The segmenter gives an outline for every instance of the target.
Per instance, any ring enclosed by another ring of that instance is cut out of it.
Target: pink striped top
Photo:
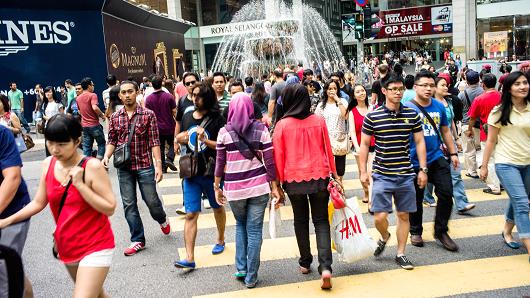
[[[263,195],[270,193],[270,189],[269,182],[276,180],[276,174],[271,137],[268,131],[265,127],[261,133],[260,144],[256,151],[264,163],[262,163],[255,157],[250,160],[244,157],[239,151],[233,141],[229,132],[223,127],[219,132],[216,146],[217,152],[215,176],[224,178],[224,185],[223,192],[228,201],[246,199]]]

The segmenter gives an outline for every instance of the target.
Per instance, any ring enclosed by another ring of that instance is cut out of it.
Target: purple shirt
[[[173,96],[169,93],[160,90],[152,93],[146,99],[145,107],[153,111],[157,119],[158,127],[160,135],[173,135],[176,123],[173,115],[173,111],[176,107],[176,102]]]

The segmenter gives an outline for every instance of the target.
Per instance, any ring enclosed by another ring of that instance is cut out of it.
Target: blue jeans
[[[98,149],[97,152],[97,158],[102,159],[105,152],[105,147],[106,143],[102,125],[98,125],[93,127],[83,127],[83,139],[82,143],[83,149],[83,154],[86,156],[92,156],[92,148],[94,140],[97,142]]]
[[[463,181],[461,177],[461,165],[455,170],[452,165],[450,165],[451,173],[453,188],[453,196],[457,210],[463,210],[469,203],[467,196],[465,192],[465,187]],[[434,187],[432,183],[428,183],[427,187],[425,189],[424,197],[423,201],[430,203],[434,203],[436,202],[432,194]]]
[[[131,242],[141,242],[145,244],[145,240],[143,224],[140,215],[137,204],[137,199],[136,184],[138,183],[141,195],[149,210],[151,217],[161,225],[166,221],[166,215],[161,201],[157,193],[154,173],[154,169],[152,166],[149,168],[137,170],[121,169],[117,169],[120,191],[122,198],[123,206],[126,220],[129,226],[131,237]]]
[[[497,175],[501,183],[505,188],[509,196],[509,204],[506,213],[506,221],[514,223],[517,227],[519,238],[530,238],[529,198],[530,188],[530,165],[525,165],[501,164],[497,163],[495,167]]]
[[[21,124],[27,131],[29,133],[31,129],[26,120],[23,114],[20,109],[12,109],[12,113],[13,111],[19,119],[21,123]]]
[[[262,242],[262,235],[264,215],[269,199],[269,194],[242,200],[230,201],[230,206],[236,220],[236,254],[235,256],[236,268],[238,272],[246,272],[245,284],[252,284],[256,282],[258,277],[257,273],[260,265],[260,254]]]

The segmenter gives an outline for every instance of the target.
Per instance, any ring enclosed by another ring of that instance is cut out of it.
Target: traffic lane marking
[[[321,291],[320,286],[320,280],[307,281],[253,289],[205,295],[200,297],[250,297],[254,298],[265,297],[305,297],[303,298],[328,296],[339,297],[426,297],[437,297],[526,286],[530,283],[530,267],[527,260],[528,255],[520,255],[479,259],[423,266],[419,266],[409,272],[399,269],[337,277],[333,278],[333,287],[331,291]],[[414,289],[403,285],[407,285],[414,281]],[[444,282],[433,282],[433,277]]]
[[[497,234],[504,224],[505,220],[503,215],[497,215],[495,216],[490,216],[451,220],[449,223],[449,233],[453,239],[491,235]],[[299,257],[299,252],[295,236],[272,239],[263,239],[260,261],[268,261],[286,259],[290,259]],[[235,252],[235,242],[226,242],[225,251],[219,255],[211,255],[211,245],[195,246],[195,258],[197,267],[202,268],[214,267],[234,264]],[[434,222],[427,222],[423,224],[424,231],[423,236],[424,241],[433,241]],[[316,239],[314,233],[310,238],[312,254],[317,255]],[[367,230],[374,239],[379,239],[380,235],[374,227]],[[393,246],[397,245],[396,237],[391,237],[387,245]],[[186,255],[185,248],[178,248],[178,252],[181,257]],[[396,226],[389,226],[389,232],[395,235]]]

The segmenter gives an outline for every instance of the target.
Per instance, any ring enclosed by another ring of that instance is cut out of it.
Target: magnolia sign
[[[5,56],[27,50],[31,44],[69,44],[72,40],[70,29],[75,26],[75,22],[61,21],[29,21],[25,20],[21,21],[5,20],[0,20],[0,56]]]

